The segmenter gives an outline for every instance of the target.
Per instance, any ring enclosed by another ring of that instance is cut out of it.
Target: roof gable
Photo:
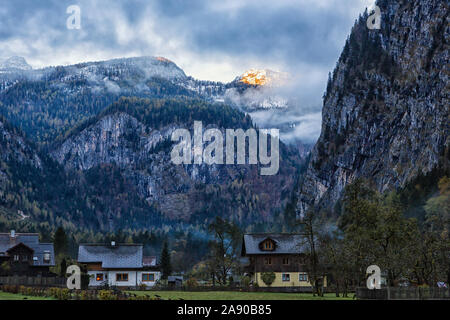
[[[18,249],[22,247],[23,248],[24,248],[32,253],[34,252],[34,250],[28,246],[21,242],[12,247],[7,250],[6,252],[10,254],[12,252],[13,252]]]
[[[242,255],[269,254],[300,254],[306,251],[304,240],[300,234],[265,234],[261,233],[259,234],[245,234],[243,240],[243,244]],[[273,248],[266,248],[263,246],[267,243],[273,243]]]

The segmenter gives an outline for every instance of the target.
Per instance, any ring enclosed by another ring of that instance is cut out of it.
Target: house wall
[[[270,254],[265,255],[255,255],[250,257],[252,271],[257,272],[299,272],[304,271],[304,257],[301,255],[290,255]],[[287,265],[283,264],[283,259],[287,259],[285,258],[289,259],[289,263]],[[270,258],[272,264],[266,264],[266,258]]]
[[[274,272],[275,276],[275,280],[269,287],[311,287],[311,283],[308,281],[299,281],[299,274],[306,274],[303,272]],[[268,287],[264,282],[261,277],[262,273],[261,272],[257,272],[254,279],[255,283],[257,283],[259,287]],[[290,281],[283,281],[282,274],[290,274]],[[324,276],[324,287],[327,287],[327,280]]]
[[[117,270],[112,271],[109,271],[108,276],[108,281],[110,286],[116,286],[121,287],[121,286],[125,287],[130,286],[136,286],[136,278],[138,271],[132,270]],[[128,275],[128,281],[116,281],[116,274],[127,273]]]
[[[105,280],[105,274],[109,273],[108,272],[99,270],[97,271],[93,270],[89,270],[88,273],[88,274],[90,277],[89,286],[94,286],[92,287],[105,285],[106,282],[107,284],[107,280]],[[102,273],[104,276],[104,280],[102,281],[96,281],[96,276],[98,273]]]
[[[32,270],[33,258],[33,250],[28,248],[23,245],[19,245],[9,250],[8,255],[9,253],[9,260],[8,260],[10,267],[9,273],[12,275],[16,274],[17,275],[34,275],[34,270]],[[18,256],[19,260],[16,261],[13,257]]]
[[[161,273],[158,271],[147,271],[125,270],[91,270],[87,272],[90,276],[89,286],[95,287],[98,286],[102,286],[106,284],[110,286],[125,287],[131,287],[143,285],[150,287],[154,286],[156,282],[160,279]],[[142,274],[149,273],[154,274],[155,281],[142,281]],[[122,273],[128,273],[128,281],[116,281],[116,275]],[[104,281],[96,281],[96,276],[101,272],[104,276]]]
[[[158,271],[139,271],[138,274],[138,286],[143,285],[147,285],[145,286],[150,287],[154,286],[156,282],[160,279],[161,275],[162,274]],[[149,273],[154,274],[155,280],[156,281],[142,281],[142,274],[144,274],[145,273]]]

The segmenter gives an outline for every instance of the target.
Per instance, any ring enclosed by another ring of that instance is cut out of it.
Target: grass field
[[[186,300],[352,300],[352,293],[349,298],[336,297],[335,294],[326,294],[325,297],[313,297],[312,294],[306,293],[280,293],[258,292],[243,292],[221,291],[200,292],[178,291],[129,291],[127,292],[139,295],[159,296],[166,301],[168,299],[177,300],[181,299]],[[54,300],[53,298],[43,297],[26,296],[19,294],[8,293],[0,291],[0,300]]]
[[[171,299],[176,300],[180,299],[189,300],[352,300],[353,295],[351,293],[349,298],[338,298],[333,294],[326,294],[325,297],[313,297],[312,294],[306,293],[281,293],[259,292],[238,292],[222,291],[200,292],[170,291],[128,291],[137,295],[144,295],[146,294],[151,296],[158,295],[163,299]]]
[[[55,299],[44,297],[25,296],[23,296],[25,295],[8,293],[0,291],[0,300],[53,300]]]

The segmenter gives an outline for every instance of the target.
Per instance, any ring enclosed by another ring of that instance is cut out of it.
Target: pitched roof
[[[113,246],[100,244],[82,244],[79,246],[78,257],[78,262],[83,263],[101,263],[103,268],[117,269],[120,268],[143,268],[143,244],[117,244]]]
[[[285,234],[263,233],[259,233],[255,234],[244,234],[243,246],[242,255],[265,254],[263,255],[271,254],[298,254],[305,251],[306,248],[303,237],[299,234]],[[260,243],[267,239],[271,239],[276,243],[274,251],[265,251],[260,249]]]
[[[52,243],[39,243],[39,234],[35,233],[16,233],[14,238],[11,238],[11,233],[0,233],[0,255],[6,255],[8,250],[22,243],[34,251],[33,256],[33,266],[55,266],[54,247]],[[44,254],[48,252],[50,255],[50,261],[44,261]]]

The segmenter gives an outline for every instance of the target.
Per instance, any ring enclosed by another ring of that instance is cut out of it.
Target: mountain
[[[392,1],[380,0],[376,3],[381,9],[382,21],[380,30],[369,30],[366,24],[368,17],[367,13],[358,20],[354,26],[328,84],[324,99],[321,135],[312,152],[310,164],[299,192],[298,214],[303,215],[312,205],[330,209],[341,196],[344,188],[358,178],[371,179],[380,192],[403,187],[419,175],[424,175],[439,167],[448,167],[450,135],[449,128],[449,40],[450,36],[449,17],[450,7],[443,1],[437,0],[415,1],[400,0]]]
[[[250,70],[228,84],[210,81],[200,81],[186,75],[183,70],[170,60],[160,57],[138,57],[117,59],[105,61],[81,63],[69,66],[61,66],[32,70],[27,68],[11,69],[7,72],[0,72],[0,112],[9,122],[19,127],[35,142],[45,146],[81,121],[94,116],[122,96],[146,98],[159,98],[180,96],[203,99],[210,103],[226,103],[240,110],[251,114],[256,112],[255,121],[258,126],[281,129],[283,139],[285,132],[295,137],[293,128],[302,124],[296,115],[291,115],[292,110],[302,109],[297,102],[280,92],[287,75],[268,70],[258,71],[253,77],[265,76],[264,85],[252,85],[247,83],[252,75]],[[264,117],[264,121],[258,120]]]
[[[71,66],[59,67],[51,67],[42,69],[0,74],[0,102],[1,112],[9,122],[19,127],[32,139],[36,142],[46,144],[79,122],[93,116],[122,96],[161,97],[169,95],[175,95],[194,96],[194,93],[174,83],[187,81],[187,77],[181,69],[167,59],[148,57],[117,59],[107,61],[83,63]]]
[[[3,71],[3,72],[8,71],[14,71],[23,70],[27,71],[32,69],[32,68],[26,61],[23,57],[14,56],[2,61],[0,61],[0,72]]]
[[[57,169],[57,164],[36,149],[34,145],[25,138],[22,132],[7,122],[4,118],[0,116],[0,229],[8,229],[11,224],[19,225],[25,228],[31,220],[38,222],[43,215],[48,217],[47,206],[42,204],[46,202],[51,202],[53,197],[61,190],[62,185],[58,185],[61,181],[60,177],[55,172]]]
[[[250,69],[245,72],[227,85],[224,94],[224,101],[233,105],[246,112],[250,112],[259,110],[278,109],[285,109],[289,107],[289,101],[288,97],[284,96],[277,90],[287,84],[289,79],[289,74],[263,69],[264,70]]]
[[[272,220],[276,211],[280,212],[289,199],[296,180],[296,165],[299,158],[282,146],[280,173],[274,176],[260,176],[258,165],[174,165],[170,158],[172,143],[169,138],[176,128],[192,128],[194,119],[203,122],[203,126],[219,128],[222,132],[226,128],[251,128],[251,122],[249,118],[229,107],[209,105],[199,100],[143,100],[132,98],[122,98],[86,124],[74,129],[66,139],[55,145],[50,155],[72,175],[80,171],[87,174],[97,171],[96,175],[107,176],[103,171],[104,166],[116,168],[120,175],[149,206],[154,206],[169,220],[197,224],[202,223],[217,215],[230,217],[243,225]],[[108,208],[114,216],[123,215],[119,210],[130,210],[118,204]]]
[[[30,230],[38,229],[45,233],[60,225],[75,232],[86,231],[101,232],[123,230],[148,230],[170,232],[177,230],[205,232],[207,224],[216,216],[227,217],[250,229],[263,224],[274,223],[290,199],[298,178],[298,167],[301,161],[296,151],[280,143],[280,168],[278,174],[273,176],[260,176],[260,165],[174,165],[170,155],[173,144],[170,140],[171,134],[176,128],[192,128],[194,120],[202,121],[206,128],[217,128],[224,133],[225,128],[241,128],[245,130],[253,126],[250,118],[234,108],[221,104],[211,104],[199,98],[178,97],[155,99],[144,99],[133,97],[122,97],[99,113],[78,124],[50,143],[46,151],[26,139],[24,134],[1,117],[0,128],[0,227],[5,228],[15,227]]]

